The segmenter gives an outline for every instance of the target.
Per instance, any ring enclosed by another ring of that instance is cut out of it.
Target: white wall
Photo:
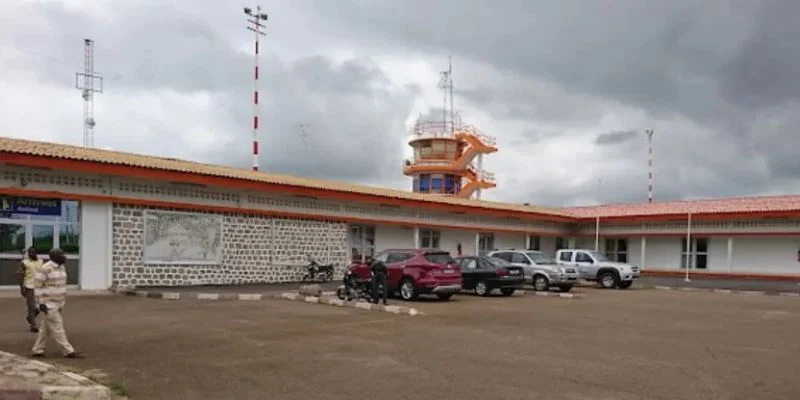
[[[112,203],[81,201],[80,239],[80,288],[84,290],[100,290],[109,288],[111,284],[112,248],[113,244],[112,233]]]
[[[646,244],[646,261],[643,266],[641,262],[638,264],[644,268],[663,269],[672,269],[676,270],[680,269],[681,258],[681,238],[677,237],[648,237]],[[633,241],[639,242],[639,238],[635,238],[629,241],[629,248]],[[637,259],[639,258],[641,249],[637,246]]]
[[[742,272],[784,274],[800,274],[800,263],[797,259],[800,248],[800,236],[735,236],[733,244],[732,272]],[[725,246],[723,250],[727,253],[727,243],[725,238]],[[723,264],[720,269],[726,269]]]
[[[475,255],[475,232],[467,230],[441,230],[440,243],[440,248],[449,252],[453,257],[458,256],[457,247],[460,242],[462,249],[462,255]]]
[[[375,249],[376,253],[388,248],[414,248],[414,232],[412,228],[408,227],[385,225],[379,225],[375,227]]]
[[[511,248],[518,249],[525,249],[526,239],[526,235],[522,233],[511,233],[504,232],[500,233],[494,233],[494,248],[499,249],[507,249]]]

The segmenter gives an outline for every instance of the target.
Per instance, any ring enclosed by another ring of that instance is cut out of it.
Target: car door
[[[585,252],[579,251],[574,252],[574,264],[578,269],[581,274],[585,276],[590,277],[596,276],[597,270],[596,264],[590,255]]]
[[[480,280],[489,281],[494,280],[497,276],[496,267],[492,264],[483,258],[479,258],[475,261],[477,261],[476,277],[476,281]]]
[[[522,267],[524,271],[524,276],[528,278],[533,277],[534,267],[530,260],[524,254],[520,253],[511,253],[511,258],[510,263],[515,266]]]
[[[462,281],[462,287],[465,289],[472,289],[475,287],[477,270],[477,263],[475,257],[464,257],[459,262],[459,266],[461,271]]]
[[[413,258],[413,254],[402,252],[391,252],[387,254],[385,263],[387,268],[387,283],[390,290],[396,289],[399,285],[399,283],[403,276],[403,267],[409,259]]]

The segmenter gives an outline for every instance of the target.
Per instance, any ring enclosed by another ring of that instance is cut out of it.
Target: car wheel
[[[624,282],[619,282],[618,287],[620,289],[627,289],[631,287],[633,283],[633,281],[622,281]]]
[[[339,288],[338,288],[336,292],[337,296],[340,300],[347,300],[346,289],[347,288],[341,287]]]
[[[437,294],[437,296],[440,300],[446,301],[450,299],[453,295],[453,293],[441,293]]]
[[[487,284],[483,281],[480,281],[476,283],[475,288],[475,293],[478,295],[482,296],[486,296],[489,294],[490,290]]]
[[[416,286],[411,278],[405,278],[401,284],[400,290],[400,294],[402,299],[407,301],[415,299],[418,297]]]
[[[570,291],[573,287],[573,285],[560,285],[559,288],[561,292],[565,292],[565,293]]]
[[[532,282],[534,290],[537,291],[548,291],[549,289],[549,283],[547,279],[547,278],[542,275],[535,275],[533,278],[533,282]]]
[[[616,273],[610,271],[604,272],[599,276],[598,280],[603,288],[609,289],[618,286],[619,282],[619,279]]]
[[[515,292],[515,288],[501,288],[500,290],[503,295],[506,296],[510,296],[514,294]]]

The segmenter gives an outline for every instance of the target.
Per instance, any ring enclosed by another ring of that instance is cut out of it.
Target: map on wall
[[[146,210],[144,214],[145,219],[144,230],[144,264],[222,264],[222,216],[218,215],[152,210]]]

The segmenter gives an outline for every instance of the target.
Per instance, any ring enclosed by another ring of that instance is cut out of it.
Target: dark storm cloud
[[[610,145],[619,144],[630,140],[634,138],[638,133],[637,131],[630,130],[626,131],[620,131],[601,133],[595,138],[594,143],[600,145]]]
[[[290,7],[280,2],[269,4],[270,26],[263,56],[262,164],[265,170],[402,187],[408,182],[400,173],[405,131],[403,123],[420,88],[386,91],[388,76],[366,58],[374,53],[441,60],[451,53],[456,64],[456,102],[484,111],[495,123],[518,127],[516,135],[502,131],[502,144],[551,158],[545,162],[565,165],[556,178],[537,172],[538,157],[525,157],[493,172],[514,188],[486,191],[486,198],[502,192],[503,200],[559,205],[597,196],[606,203],[646,200],[646,141],[627,131],[654,129],[656,199],[756,194],[772,191],[795,191],[799,184],[800,72],[800,2],[789,0],[738,1],[718,0],[678,0],[667,2],[631,0],[565,1],[403,1],[403,8],[392,1],[337,0],[329,1],[296,0]],[[169,90],[184,94],[209,93],[211,118],[218,123],[220,144],[213,153],[196,156],[248,168],[251,112],[250,97],[252,58],[240,8],[216,2],[130,4],[115,10],[109,21],[87,16],[51,4],[34,6],[27,13],[48,18],[48,29],[26,29],[22,22],[13,32],[14,44],[80,66],[82,37],[97,37],[98,70],[105,72],[108,96]],[[70,86],[73,71],[54,63],[37,63],[35,69],[14,60],[7,65],[37,73],[41,79]],[[357,59],[337,66],[319,53],[329,48],[351,51]],[[575,138],[575,147],[596,146],[581,157],[547,143],[566,143],[564,134]],[[565,159],[556,161],[541,151],[564,154]],[[598,177],[604,178],[601,190],[594,188]],[[531,165],[522,173],[517,164]],[[436,76],[423,79],[435,85]]]

